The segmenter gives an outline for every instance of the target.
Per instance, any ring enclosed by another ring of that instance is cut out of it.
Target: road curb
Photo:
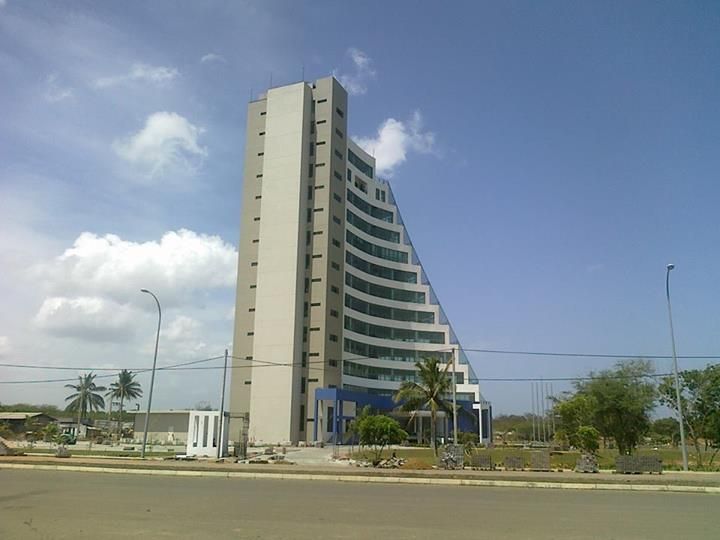
[[[53,465],[6,463],[0,463],[0,469],[33,470],[122,474],[136,474],[160,476],[203,477],[250,479],[266,479],[332,481],[360,483],[374,483],[428,485],[525,488],[583,490],[629,491],[720,494],[720,486],[700,486],[661,484],[656,485],[644,484],[592,483],[477,479],[412,477],[393,476],[341,475],[329,473],[286,473],[231,471],[211,471],[99,467],[74,465]]]

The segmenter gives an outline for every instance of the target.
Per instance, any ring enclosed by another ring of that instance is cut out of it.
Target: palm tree
[[[436,419],[438,410],[452,411],[452,403],[446,400],[445,396],[452,391],[451,380],[447,373],[450,364],[444,365],[437,357],[424,358],[422,362],[415,362],[418,372],[416,381],[403,381],[393,398],[396,403],[401,403],[400,408],[405,411],[412,412],[411,419],[422,409],[429,409],[431,417],[430,435],[431,439],[431,447],[435,455],[437,455],[436,440]]]
[[[139,382],[135,381],[135,375],[130,371],[123,369],[119,374],[116,382],[111,383],[109,390],[106,395],[113,399],[119,399],[120,402],[119,407],[118,437],[120,440],[122,433],[122,417],[124,400],[128,399],[133,400],[141,397],[143,393]]]
[[[78,384],[68,384],[64,386],[76,391],[65,399],[65,401],[70,401],[66,408],[67,411],[77,411],[77,426],[76,439],[79,439],[80,425],[83,417],[89,412],[105,408],[104,398],[99,394],[107,389],[103,386],[98,386],[94,382],[96,375],[91,373],[78,376]]]
[[[44,426],[41,431],[43,439],[43,441],[48,442],[56,442],[59,435],[59,429],[57,424],[53,423],[49,423]]]

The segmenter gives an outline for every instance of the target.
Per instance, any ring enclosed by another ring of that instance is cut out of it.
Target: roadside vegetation
[[[656,377],[650,362],[639,359],[619,362],[614,368],[591,373],[575,382],[571,391],[550,397],[551,404],[544,419],[530,415],[503,415],[493,419],[493,448],[487,449],[479,445],[477,433],[460,433],[458,443],[464,446],[467,459],[474,453],[489,453],[495,465],[501,465],[507,456],[520,456],[527,465],[533,450],[550,451],[551,468],[572,469],[580,455],[592,455],[600,468],[613,468],[616,456],[629,454],[658,456],[666,469],[679,469],[682,465],[679,422],[673,417],[653,418],[659,405],[677,413],[678,408],[673,377]],[[680,372],[681,401],[691,470],[720,471],[720,365],[709,365],[705,368]],[[407,460],[407,467],[427,468],[437,463],[437,433],[429,433],[430,447],[387,449],[394,445],[407,444],[408,434],[396,419],[364,408],[349,426],[346,443],[360,443],[360,451],[352,455],[368,457],[375,463],[391,455]],[[125,410],[126,403],[141,398],[142,390],[133,373],[123,370],[107,389],[95,383],[95,375],[91,373],[79,376],[77,384],[66,385],[74,391],[66,398],[68,411],[74,413],[78,425],[85,419],[115,420],[118,427],[133,418]],[[417,380],[404,382],[394,396],[398,411],[409,413],[411,421],[420,410],[434,419],[440,411],[452,415],[451,386],[447,365],[436,358],[429,358],[417,363]],[[55,424],[42,424],[29,417],[22,433],[13,432],[8,423],[0,423],[0,436],[10,438],[23,437],[29,441],[42,441],[62,445],[68,442]],[[55,417],[63,416],[63,411],[52,405],[0,404],[0,411],[44,412]],[[106,412],[104,394],[110,402],[117,400],[120,410]],[[106,453],[118,457],[133,456],[138,453],[125,449]],[[544,442],[539,442],[539,423],[545,421]],[[106,431],[92,440],[107,441],[111,433]],[[88,455],[92,450],[72,449],[75,455]],[[28,448],[27,453],[44,452],[40,449]],[[168,455],[165,450],[152,455]]]
[[[102,386],[98,386],[95,382],[96,375],[89,373],[78,377],[78,384],[66,384],[65,387],[75,391],[65,399],[69,402],[65,411],[74,412],[77,416],[77,429],[76,433],[80,433],[80,426],[82,421],[86,416],[89,411],[99,411],[105,408],[105,404],[104,399],[100,393],[107,389]]]
[[[119,409],[117,425],[117,435],[118,439],[122,439],[122,425],[123,407],[126,401],[139,399],[143,394],[140,383],[135,380],[135,375],[130,371],[123,369],[118,375],[117,380],[111,384],[106,396],[112,401],[114,399],[119,400]]]
[[[401,410],[411,413],[411,420],[418,410],[428,410],[430,414],[430,447],[437,456],[437,437],[436,433],[437,415],[439,411],[452,412],[452,403],[448,400],[448,396],[451,392],[451,380],[448,374],[449,364],[441,364],[439,358],[431,357],[415,363],[418,373],[416,381],[403,381],[394,396],[394,401],[398,403]]]
[[[437,459],[429,448],[425,447],[410,448],[403,447],[401,448],[385,449],[380,456],[380,459],[388,459],[394,452],[396,457],[404,459],[406,463],[405,468],[422,469],[428,469],[437,464]],[[489,454],[495,466],[502,466],[506,456],[517,456],[522,458],[526,468],[531,465],[531,454],[536,451],[528,448],[496,447],[489,449],[482,448],[472,451],[482,454]],[[682,470],[682,456],[679,448],[638,448],[637,455],[645,455],[661,457],[664,470]],[[575,467],[577,460],[581,455],[581,451],[550,451],[550,465],[552,469],[560,469],[571,470]],[[619,454],[615,449],[600,449],[597,454],[599,468],[610,470],[614,468],[616,458]],[[369,458],[368,453],[361,451],[353,452],[353,457],[358,459]],[[704,467],[706,471],[720,471],[720,467],[717,463],[710,468]],[[696,469],[696,463],[691,455],[690,463],[691,469]]]
[[[140,445],[134,445],[138,450],[104,450],[100,451],[93,449],[80,449],[73,447],[69,449],[73,456],[96,456],[101,455],[104,457],[141,457]],[[28,455],[43,455],[54,454],[54,449],[42,448],[32,447],[34,448],[21,448],[22,452]],[[167,457],[175,454],[175,448],[171,447],[160,451],[156,450],[154,447],[152,451],[146,451],[146,457]]]
[[[679,446],[679,423],[673,418],[652,419],[659,404],[677,412],[673,377],[665,377],[658,381],[650,362],[642,359],[619,362],[614,368],[591,373],[576,382],[572,391],[551,397],[552,403],[549,412],[547,443],[533,441],[533,423],[537,431],[541,419],[526,415],[500,416],[494,420],[494,448],[485,449],[478,446],[476,434],[460,434],[458,443],[465,445],[466,458],[474,452],[489,452],[495,464],[502,464],[506,456],[519,456],[529,465],[532,451],[543,449],[550,452],[552,468],[572,469],[581,455],[593,455],[600,468],[613,469],[617,455],[650,455],[660,457],[666,470],[682,468],[682,455]],[[693,470],[720,470],[720,366],[710,365],[703,369],[680,372],[681,400],[690,455],[689,464]],[[452,413],[452,407],[448,400],[450,381],[446,367],[433,358],[418,363],[418,382],[404,382],[394,397],[402,411],[428,410],[432,415],[440,410]],[[410,467],[429,467],[437,462],[437,448],[432,443],[430,448],[397,449],[395,455],[407,460]],[[375,446],[374,462],[392,453]],[[437,440],[432,432],[431,441]]]
[[[384,449],[391,445],[400,444],[406,440],[408,435],[396,420],[388,416],[377,414],[372,414],[370,407],[365,406],[352,424],[351,430],[354,435],[357,435],[360,445],[370,450],[373,460],[373,464],[377,464],[380,460]]]
[[[73,391],[66,397],[67,407],[63,410],[53,405],[35,405],[22,403],[12,404],[0,404],[0,412],[13,412],[44,413],[58,420],[72,413],[76,427],[75,433],[81,433],[80,426],[85,421],[104,421],[103,427],[94,429],[91,438],[80,437],[85,440],[108,443],[114,434],[118,440],[132,436],[132,430],[122,430],[123,423],[132,421],[134,416],[125,411],[125,404],[142,397],[142,388],[135,378],[135,374],[127,370],[122,370],[108,388],[98,385],[95,381],[97,375],[90,373],[78,376],[77,383],[64,385]],[[40,441],[54,444],[58,447],[76,443],[76,438],[67,428],[63,434],[56,422],[47,423],[34,417],[27,417],[22,430],[14,429],[6,422],[0,423],[0,437],[23,440],[32,443]],[[132,455],[132,452],[123,451],[118,453],[109,452],[105,455]],[[74,448],[73,453],[84,456],[88,451]],[[27,453],[44,452],[48,450],[27,448]],[[117,411],[112,411],[113,401],[120,406]],[[109,421],[114,421],[115,427],[109,426]],[[110,406],[110,410],[104,411],[106,404]]]

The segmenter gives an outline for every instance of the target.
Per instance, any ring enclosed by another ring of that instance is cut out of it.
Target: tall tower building
[[[431,355],[450,362],[458,343],[426,277],[402,221],[389,184],[376,176],[374,159],[348,138],[348,94],[333,77],[310,83],[302,82],[272,89],[248,106],[241,233],[240,239],[230,401],[230,440],[238,440],[242,432],[252,441],[270,444],[342,440],[348,423],[363,405],[390,412],[396,407],[391,397],[402,381],[416,378],[415,362]],[[480,393],[475,374],[461,350],[455,353],[457,401],[468,414],[458,416],[464,431],[475,429],[485,441],[490,440],[491,411]],[[409,431],[420,440],[430,421],[421,412],[409,421]],[[447,432],[447,419],[440,419],[439,433]]]

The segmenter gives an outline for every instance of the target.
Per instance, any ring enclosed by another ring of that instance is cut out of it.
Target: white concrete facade
[[[269,90],[268,97],[262,189],[262,206],[271,209],[260,222],[257,282],[253,356],[268,365],[276,364],[273,368],[254,370],[252,381],[252,399],[250,403],[250,438],[276,442],[297,440],[296,427],[298,423],[298,368],[301,358],[303,304],[302,300],[303,272],[301,247],[305,231],[301,224],[301,214],[306,208],[303,186],[303,174],[307,167],[307,146],[311,93],[304,83]]]

